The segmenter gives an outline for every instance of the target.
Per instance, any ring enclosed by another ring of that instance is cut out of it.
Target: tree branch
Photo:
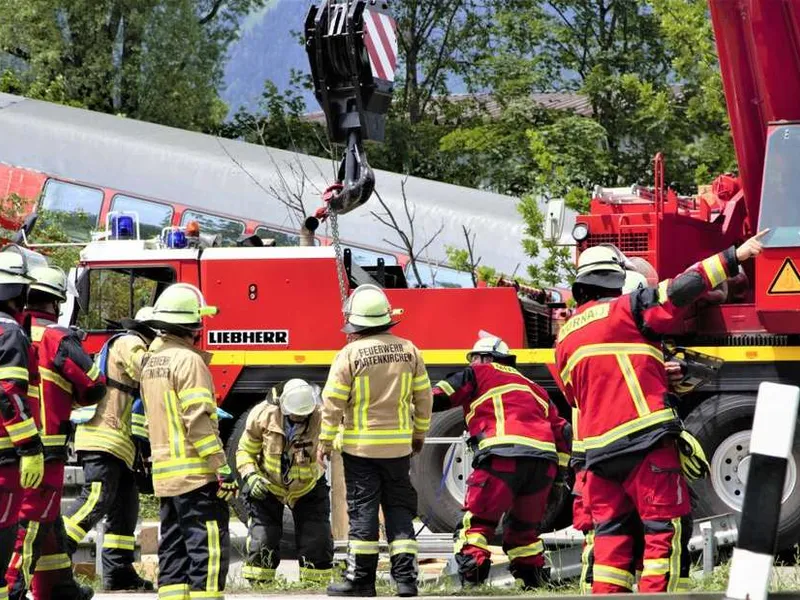
[[[208,13],[198,21],[200,25],[205,25],[216,17],[220,9],[225,2],[225,0],[215,0],[214,4]]]
[[[0,46],[0,50],[10,55],[28,62],[30,59],[30,54],[26,51],[18,47]]]

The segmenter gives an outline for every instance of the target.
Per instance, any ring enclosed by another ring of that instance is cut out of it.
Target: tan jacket
[[[145,356],[140,386],[148,421],[153,467],[153,479],[155,495],[161,497],[185,494],[216,480],[216,471],[227,462],[219,434],[212,377],[207,365],[208,356],[178,337],[166,334],[156,339]]]
[[[238,470],[243,479],[252,472],[259,472],[267,478],[269,491],[289,507],[293,507],[297,500],[312,490],[325,472],[316,461],[316,453],[321,423],[321,410],[317,407],[305,423],[298,424],[292,441],[287,440],[285,419],[280,407],[268,401],[264,401],[254,407],[248,417],[245,430],[239,442],[236,458]]]
[[[373,458],[395,458],[410,455],[412,437],[422,439],[429,428],[432,408],[432,392],[425,365],[418,349],[409,341],[388,333],[363,337],[348,344],[336,356],[323,391],[323,420],[320,441],[327,446],[331,446],[341,423],[344,421],[343,452],[357,456]]]
[[[146,342],[138,335],[130,333],[120,337],[113,341],[109,350],[106,369],[109,382],[104,396],[93,409],[95,414],[88,422],[77,426],[75,436],[75,451],[105,452],[116,456],[132,469],[135,456],[135,448],[131,436],[131,411],[134,398],[132,394],[114,387],[110,382],[115,381],[131,388],[138,388],[141,371],[141,364],[147,350]]]

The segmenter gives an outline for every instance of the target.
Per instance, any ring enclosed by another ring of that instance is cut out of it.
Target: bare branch
[[[215,1],[209,12],[203,17],[199,19],[199,25],[205,25],[215,18],[223,4],[224,4],[225,0],[215,0]]]

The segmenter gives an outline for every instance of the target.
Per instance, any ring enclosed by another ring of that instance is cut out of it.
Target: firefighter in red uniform
[[[633,525],[638,515],[644,526],[644,567],[639,584],[640,593],[678,590],[682,559],[682,518],[690,514],[689,491],[681,468],[686,464],[679,452],[679,446],[691,463],[699,445],[683,429],[670,402],[667,374],[660,339],[696,299],[737,273],[739,264],[761,252],[761,233],[737,249],[731,248],[694,265],[675,279],[662,282],[656,287],[640,288],[631,294],[621,295],[626,273],[618,253],[606,247],[588,248],[580,257],[573,295],[579,306],[574,316],[560,329],[556,349],[556,365],[569,402],[580,410],[579,436],[583,443],[587,469],[584,494],[595,528],[593,582],[593,593],[630,592],[634,584]]]
[[[487,579],[491,563],[489,545],[501,518],[505,513],[503,548],[510,560],[510,572],[528,588],[538,587],[549,580],[549,574],[544,567],[544,548],[539,536],[539,528],[546,509],[551,487],[560,467],[566,467],[569,456],[569,427],[543,389],[515,369],[516,360],[502,340],[493,336],[482,336],[468,355],[470,367],[449,376],[434,387],[434,411],[463,407],[470,436],[469,443],[474,452],[473,471],[468,480],[463,521],[457,536],[455,557],[463,583],[480,584]]]
[[[37,488],[43,479],[44,465],[41,440],[26,398],[30,381],[35,381],[35,353],[31,351],[30,343],[19,323],[22,319],[24,304],[31,278],[27,274],[26,262],[15,246],[0,252],[0,577],[0,600],[8,600],[8,588],[5,584],[5,574],[13,551],[19,511],[23,497],[23,489]]]
[[[39,410],[34,410],[44,447],[45,466],[43,482],[39,489],[26,492],[24,496],[15,550],[7,575],[10,599],[18,600],[24,599],[34,573],[33,590],[36,598],[57,598],[66,600],[91,597],[93,593],[90,587],[79,586],[72,576],[71,561],[67,552],[65,533],[60,511],[71,412],[74,401],[81,405],[96,403],[105,394],[105,382],[97,367],[82,348],[79,337],[71,330],[56,324],[60,302],[66,300],[66,277],[60,269],[49,267],[35,267],[30,273],[35,280],[30,286],[27,315],[31,317],[31,338],[37,355],[40,379],[39,394]]]

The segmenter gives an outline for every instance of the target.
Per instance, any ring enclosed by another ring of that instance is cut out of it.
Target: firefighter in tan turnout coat
[[[343,328],[350,341],[336,356],[323,392],[323,419],[319,457],[329,456],[340,425],[344,423],[342,456],[344,466],[350,528],[348,562],[344,582],[328,587],[328,596],[374,596],[376,571],[379,554],[379,506],[384,511],[391,563],[391,572],[400,596],[417,596],[417,545],[412,523],[417,507],[417,497],[409,476],[411,453],[420,450],[430,424],[432,395],[426,368],[419,351],[411,342],[388,332],[395,325],[388,299],[379,287],[363,284],[353,292],[346,307],[348,324]]]
[[[238,471],[243,480],[242,493],[248,516],[247,560],[243,568],[243,576],[253,583],[273,581],[280,559],[280,544],[283,531],[284,506],[291,508],[295,526],[295,538],[302,581],[328,583],[331,577],[333,550],[330,519],[330,491],[324,475],[324,468],[315,460],[321,422],[321,413],[317,390],[304,380],[292,379],[274,388],[271,397],[254,407],[247,419],[246,428],[239,442],[236,458]]]
[[[228,501],[234,496],[237,488],[235,477],[227,464],[219,434],[213,383],[205,354],[195,349],[194,345],[202,332],[202,317],[216,314],[216,308],[206,306],[201,292],[191,285],[175,284],[165,290],[154,305],[153,318],[148,324],[162,333],[153,343],[144,359],[140,388],[147,416],[152,454],[154,492],[160,499],[161,537],[159,547],[159,598],[174,600],[222,598],[229,564]]]

